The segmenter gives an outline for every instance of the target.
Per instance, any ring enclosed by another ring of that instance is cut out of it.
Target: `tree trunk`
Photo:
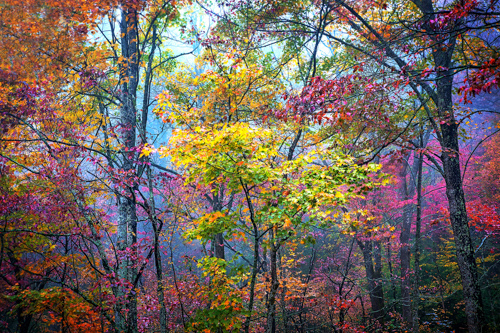
[[[267,333],[276,333],[276,296],[279,286],[277,271],[277,252],[279,245],[277,247],[275,244],[275,239],[273,230],[271,228],[270,232],[270,243],[271,247],[270,252],[270,266],[271,282],[269,298],[268,303],[267,328]]]
[[[219,233],[214,236],[214,247],[215,257],[221,259],[225,259],[224,239],[223,233]]]
[[[248,315],[245,321],[244,326],[244,332],[249,333],[250,331],[250,323],[252,315],[254,303],[255,291],[255,287],[258,269],[259,251],[259,236],[257,227],[254,224],[254,258],[252,267],[252,271],[250,283],[250,291],[248,309]]]
[[[401,233],[400,236],[401,247],[400,251],[401,271],[401,296],[402,314],[402,318],[407,325],[411,325],[412,320],[411,319],[412,312],[411,307],[411,287],[410,266],[411,262],[410,243],[411,224],[412,218],[412,208],[410,205],[406,205],[403,209]],[[404,200],[408,200],[406,192]]]
[[[164,288],[163,281],[163,269],[161,259],[161,254],[159,248],[159,235],[160,231],[156,223],[156,221],[152,221],[154,228],[154,246],[155,264],[157,280],[157,294],[160,307],[160,319],[159,317],[160,325],[160,332],[164,333],[168,332],[167,325],[167,316],[165,304]]]
[[[412,324],[413,332],[418,333],[419,329],[419,315],[418,311],[419,307],[419,284],[420,262],[420,252],[421,230],[422,197],[422,181],[423,155],[419,154],[418,164],[417,185],[417,196],[416,219],[415,244],[414,253],[414,273],[413,296],[413,303],[412,305],[413,309]]]
[[[383,287],[380,280],[382,276],[382,270],[381,251],[380,242],[371,240],[364,242],[358,240],[358,245],[362,250],[368,285],[370,300],[372,308],[371,314],[373,319],[378,321],[383,324],[384,320],[384,307],[385,309]]]
[[[154,241],[153,245],[157,284],[157,295],[160,308],[160,316],[159,320],[160,326],[160,333],[168,333],[167,320],[167,315],[166,311],[163,278],[163,269],[160,248],[160,236],[163,225],[163,221],[157,218],[154,194],[153,189],[153,180],[151,168],[148,164],[147,169],[147,173],[149,192],[149,207],[148,216],[151,222],[154,234]]]
[[[391,239],[389,238],[387,241],[386,251],[387,263],[389,271],[391,292],[392,292],[392,297],[395,301],[397,298],[397,290],[395,280],[395,274],[393,270],[392,263]],[[391,311],[397,311],[395,310],[395,306],[394,302],[391,306]]]
[[[353,238],[349,248],[349,251],[344,271],[342,272],[342,276],[343,276],[340,284],[338,288],[338,291],[339,299],[346,300],[349,293],[349,292],[345,295],[343,294],[344,290],[344,287],[348,278],[348,276],[351,264],[350,262],[355,240],[354,238]],[[340,328],[339,332],[342,332],[342,327],[344,326],[345,318],[347,314],[348,310],[348,308],[346,308],[342,307],[339,311],[339,316],[338,325]]]
[[[436,73],[441,79],[437,81],[438,111],[442,119],[440,126],[442,138],[442,153],[441,157],[446,188],[446,193],[449,205],[450,219],[454,235],[458,264],[461,276],[465,303],[465,309],[469,332],[474,333],[483,331],[484,318],[481,292],[478,282],[478,273],[474,253],[474,249],[469,229],[465,198],[463,189],[461,168],[459,161],[458,125],[454,116],[452,98],[452,88],[453,78],[449,70]],[[434,52],[436,66],[449,67],[450,61],[446,57],[446,52]]]
[[[211,249],[213,254],[210,254],[216,258],[225,259],[224,237],[223,233],[218,233],[213,236]],[[205,197],[209,202],[212,208],[212,212],[222,211],[223,207],[224,193],[224,187],[222,186],[218,190],[217,194],[213,194],[213,196],[205,195]],[[228,211],[231,209],[228,207]]]
[[[243,329],[245,333],[250,333],[250,324],[252,316],[254,304],[255,292],[255,287],[257,276],[258,271],[259,253],[259,240],[260,238],[259,231],[255,215],[253,204],[250,197],[248,189],[240,178],[240,182],[243,188],[245,195],[246,202],[247,202],[250,214],[250,219],[252,224],[253,230],[254,252],[253,254],[254,256],[252,268],[252,272],[250,282],[249,300],[248,309],[248,314],[245,320]]]
[[[134,192],[136,186],[134,161],[135,157],[136,133],[137,122],[136,117],[136,100],[139,71],[137,13],[135,9],[124,6],[121,11],[120,31],[121,35],[121,52],[125,60],[120,69],[121,95],[120,119],[121,125],[120,137],[123,151],[122,152],[123,159],[121,169],[125,175],[127,184],[123,195],[119,195],[118,249],[124,258],[119,264],[118,274],[120,278],[129,282],[131,288],[135,288],[134,284],[137,274],[136,263],[131,262],[129,258],[136,252],[137,232],[137,222],[136,205]],[[127,314],[126,319],[120,305],[116,310],[116,323],[119,330],[127,332],[137,332],[137,302],[135,292],[122,287],[122,296],[127,299]],[[123,255],[127,249],[130,254]]]
[[[400,237],[401,247],[400,251],[401,269],[401,293],[402,317],[406,324],[411,328],[412,322],[412,315],[411,292],[412,288],[411,269],[411,248],[410,244],[412,219],[413,215],[413,204],[408,204],[403,207],[402,224]],[[404,159],[402,169],[400,173],[402,180],[401,193],[404,201],[411,199],[414,195],[416,187],[416,175],[418,171],[419,163],[415,152],[415,156],[413,164],[410,169],[408,159]],[[410,170],[410,179],[407,181],[408,170]]]
[[[457,261],[461,275],[465,304],[465,310],[467,317],[468,328],[470,333],[482,332],[483,318],[483,307],[480,288],[478,282],[478,275],[473,246],[469,228],[459,162],[458,151],[458,137],[456,128],[457,124],[445,125],[441,126],[443,133],[443,138],[447,151],[443,151],[443,168],[445,176],[446,188],[446,193],[449,204],[450,219],[454,235],[457,255]]]

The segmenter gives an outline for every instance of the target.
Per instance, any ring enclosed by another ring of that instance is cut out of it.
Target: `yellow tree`
[[[209,212],[199,212],[200,216],[194,220],[192,230],[188,230],[187,237],[204,241],[214,241],[214,235],[224,234],[227,239],[242,237],[253,246],[242,251],[252,253],[252,260],[248,262],[250,267],[247,310],[234,315],[239,316],[246,314],[244,329],[249,331],[255,304],[257,278],[263,264],[267,259],[263,257],[261,244],[265,244],[264,249],[269,252],[270,266],[270,283],[268,287],[267,314],[267,328],[269,332],[276,332],[276,297],[280,283],[278,277],[277,254],[282,246],[300,232],[307,234],[311,225],[318,223],[327,225],[341,221],[342,209],[352,198],[357,198],[378,184],[367,180],[369,174],[376,171],[378,167],[374,165],[358,166],[352,157],[343,155],[334,148],[335,138],[314,146],[320,136],[315,135],[312,129],[303,138],[300,155],[296,157],[298,149],[297,129],[295,125],[264,118],[269,115],[268,109],[280,106],[279,97],[282,90],[282,84],[274,77],[265,72],[265,66],[255,61],[255,55],[247,56],[235,51],[235,54],[217,54],[208,58],[213,67],[197,77],[184,70],[171,78],[172,88],[160,95],[157,114],[167,122],[173,122],[177,125],[167,146],[158,149],[161,156],[170,158],[170,162],[183,170],[187,186],[208,188],[204,195],[213,198],[222,192],[229,193],[230,199],[220,209]],[[226,310],[215,308],[214,321],[206,324],[215,329],[222,316],[227,315]],[[147,155],[157,150],[148,145],[142,152]],[[211,261],[211,265],[221,265],[224,261]],[[208,266],[207,271],[215,271]]]

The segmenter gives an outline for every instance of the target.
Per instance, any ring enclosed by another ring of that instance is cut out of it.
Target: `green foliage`
[[[203,270],[202,276],[209,279],[209,284],[203,291],[203,296],[208,305],[204,308],[198,309],[188,325],[188,331],[193,332],[225,332],[238,331],[242,326],[242,318],[247,312],[243,306],[243,293],[237,286],[245,276],[244,269],[239,266],[229,267],[238,258],[236,257],[229,261],[212,257],[205,257],[199,260],[198,266]]]

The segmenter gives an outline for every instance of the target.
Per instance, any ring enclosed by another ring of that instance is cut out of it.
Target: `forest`
[[[122,333],[151,332],[260,332],[264,333],[323,332],[500,332],[500,109],[500,0],[0,0],[0,332]]]

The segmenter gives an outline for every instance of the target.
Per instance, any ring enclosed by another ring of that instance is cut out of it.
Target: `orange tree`
[[[172,58],[169,53],[159,47],[161,35],[178,15],[177,2],[91,1],[76,4],[67,2],[7,1],[1,8],[0,106],[2,122],[2,186],[5,203],[17,198],[17,204],[2,211],[4,219],[2,238],[11,250],[17,246],[14,256],[2,256],[3,272],[8,272],[14,264],[21,272],[13,277],[21,279],[25,276],[41,282],[22,282],[18,288],[12,279],[2,286],[14,293],[9,299],[18,305],[11,314],[18,314],[20,329],[28,329],[35,316],[44,316],[44,311],[55,310],[55,294],[72,301],[65,304],[76,304],[75,300],[82,301],[91,307],[102,315],[103,321],[96,321],[92,311],[86,320],[118,331],[137,330],[136,287],[150,257],[155,255],[159,299],[163,293],[161,267],[157,241],[162,222],[151,200],[139,200],[138,182],[141,177],[152,179],[151,168],[145,168],[145,161],[138,161],[135,153],[137,137],[144,143],[154,70],[165,67]],[[137,260],[137,206],[141,206],[150,221],[156,225],[154,246],[146,246],[144,261]],[[47,302],[31,302],[25,289],[44,288],[49,282],[63,288],[33,295],[47,297]],[[110,198],[117,194],[118,228],[114,226],[114,212],[103,209]],[[62,327],[68,327],[68,315],[60,312],[53,315]],[[166,308],[161,305],[161,329],[166,330]],[[17,234],[26,244],[25,248],[12,241]],[[122,113],[119,120],[108,115],[114,112]],[[14,221],[23,226],[22,230],[15,229]],[[110,24],[99,21],[104,16]],[[37,269],[29,269],[33,262]],[[66,241],[65,245],[55,243]]]

